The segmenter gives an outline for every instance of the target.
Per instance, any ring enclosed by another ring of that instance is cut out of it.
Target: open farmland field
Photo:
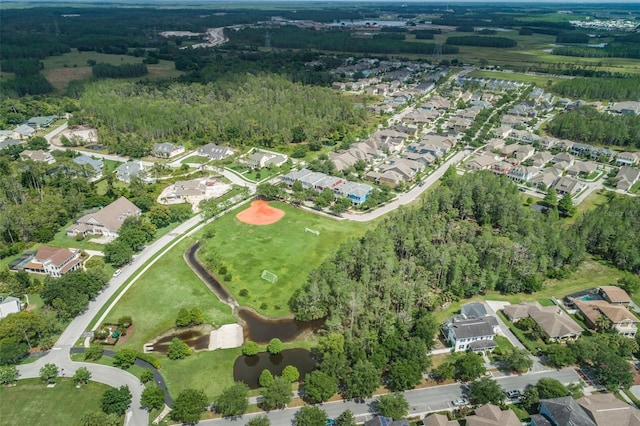
[[[94,60],[98,63],[106,63],[114,65],[118,65],[126,63],[140,63],[143,59],[125,55],[116,55],[93,52],[81,52],[74,49],[72,52],[59,56],[53,56],[43,60],[44,67],[42,71],[43,75],[52,83],[57,90],[64,91],[71,80],[81,80],[92,76],[92,70],[86,61]],[[147,65],[149,72],[146,76],[132,80],[148,79],[152,80],[157,79],[170,78],[179,76],[181,73],[175,69],[174,62],[161,60],[158,64]]]

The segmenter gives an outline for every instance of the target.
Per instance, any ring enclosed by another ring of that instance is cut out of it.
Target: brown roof
[[[449,420],[447,416],[442,414],[438,414],[434,413],[429,415],[423,419],[423,426],[459,426],[459,421]]]
[[[78,258],[71,261],[64,266],[64,267],[60,269],[60,274],[64,274],[82,262],[82,258]]]
[[[91,219],[93,219],[101,224],[111,232],[117,232],[120,228],[127,217],[139,215],[142,211],[127,199],[124,197],[120,197],[119,199],[96,212],[85,215],[78,219],[76,223],[83,224],[91,224]]]
[[[533,306],[538,307],[542,306],[537,302],[520,302],[522,303],[508,305],[503,308],[503,310],[506,316],[513,321],[517,321],[518,320],[529,316],[529,309]]]
[[[629,295],[622,289],[616,286],[601,286],[600,289],[612,303],[625,303],[627,304],[631,302]]]
[[[561,308],[554,306],[549,307],[531,307],[529,311],[529,315],[543,330],[550,338],[560,338],[579,334],[583,331],[582,327],[565,312]]]
[[[599,426],[607,426],[611,425],[620,426],[640,426],[640,410],[633,407],[616,398],[613,394],[607,393],[605,394],[595,394],[583,397],[577,400],[578,403],[595,422]]]
[[[522,426],[520,421],[513,411],[509,410],[503,411],[497,406],[490,404],[475,409],[475,415],[466,417],[466,422],[467,426]]]
[[[591,301],[585,301],[575,300],[575,304],[582,314],[586,316],[594,324],[600,315],[604,315],[615,325],[624,321],[631,321],[635,323],[640,322],[637,317],[630,312],[625,306],[619,305],[615,305],[603,300]]]

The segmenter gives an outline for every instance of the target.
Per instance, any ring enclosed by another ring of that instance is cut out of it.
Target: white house
[[[10,297],[4,298],[0,297],[0,319],[4,318],[9,315],[15,313],[20,312],[21,308],[21,304],[19,299],[14,297]]]
[[[23,268],[27,272],[46,274],[55,277],[59,277],[70,271],[80,268],[82,261],[79,250],[72,250],[65,248],[61,248],[45,246],[41,246],[35,255]]]
[[[122,197],[98,211],[84,215],[76,221],[77,222],[66,229],[67,236],[74,237],[78,234],[86,235],[91,234],[97,234],[117,238],[119,230],[126,218],[130,216],[137,216],[141,214],[141,210],[127,199]]]

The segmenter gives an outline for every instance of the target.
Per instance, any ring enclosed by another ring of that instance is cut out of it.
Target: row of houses
[[[0,141],[8,139],[21,140],[28,139],[33,136],[39,130],[47,128],[58,118],[52,115],[53,116],[42,116],[32,117],[24,123],[17,126],[13,129],[9,130],[0,130]]]
[[[599,393],[581,397],[576,401],[570,396],[540,400],[537,413],[531,415],[531,426],[608,426],[612,425],[621,426],[635,426],[640,424],[640,410],[620,400],[610,393]],[[522,426],[521,422],[513,411],[508,409],[503,411],[500,407],[488,404],[474,409],[474,414],[467,417],[463,420],[467,426]],[[425,426],[461,426],[457,420],[449,420],[446,415],[435,413],[427,415],[421,423]]]
[[[373,189],[370,185],[349,181],[345,179],[316,172],[306,169],[301,169],[289,173],[282,176],[282,181],[291,186],[296,182],[300,182],[305,189],[311,189],[319,191],[323,191],[326,189],[332,190],[336,198],[344,197],[349,199],[355,205],[360,205],[364,203]]]

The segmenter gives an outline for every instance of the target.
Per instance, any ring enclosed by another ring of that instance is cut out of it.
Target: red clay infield
[[[265,201],[258,200],[251,203],[251,207],[243,211],[236,215],[236,218],[242,222],[253,225],[269,225],[277,222],[285,216],[285,212],[279,209],[272,207]]]

